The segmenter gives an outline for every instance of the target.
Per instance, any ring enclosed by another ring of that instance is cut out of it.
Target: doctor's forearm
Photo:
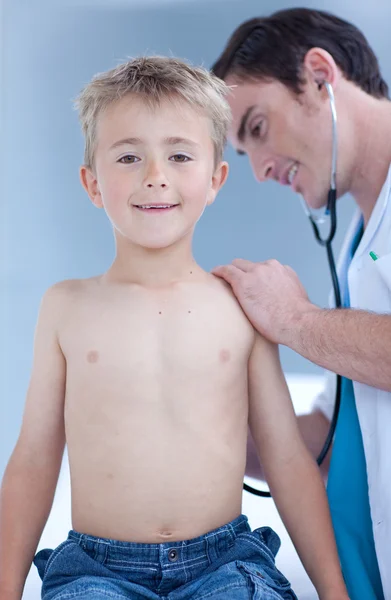
[[[331,371],[356,381],[381,389],[391,391],[391,314],[378,314],[352,309],[341,309],[325,310],[314,306],[305,313],[301,315],[286,333],[286,339],[281,342],[288,346],[309,360]]]

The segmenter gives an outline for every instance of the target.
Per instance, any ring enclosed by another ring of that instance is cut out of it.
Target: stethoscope
[[[313,214],[303,198],[301,197],[302,204],[306,215],[309,219],[317,242],[326,249],[328,261],[332,282],[336,307],[341,308],[341,295],[333,251],[331,245],[335,235],[337,222],[336,213],[336,201],[337,197],[336,182],[337,142],[337,115],[334,95],[332,86],[328,82],[318,83],[319,91],[324,84],[329,97],[331,111],[332,125],[332,160],[330,186],[324,215],[317,217]],[[317,464],[320,466],[324,460],[330,448],[335,432],[339,413],[341,398],[341,390],[342,378],[337,373],[336,378],[336,393],[335,404],[328,434],[323,447],[317,459]],[[266,497],[271,498],[270,492],[256,489],[244,483],[243,489],[257,496]],[[324,222],[326,215],[330,220],[329,234],[325,237],[322,237],[319,229],[319,225]]]

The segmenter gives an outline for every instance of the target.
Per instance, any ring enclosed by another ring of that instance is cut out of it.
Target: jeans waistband
[[[175,563],[179,567],[181,563],[188,563],[205,559],[214,560],[229,549],[234,543],[237,536],[243,533],[251,531],[246,516],[241,515],[229,523],[198,537],[188,540],[149,544],[121,541],[97,537],[71,530],[68,535],[68,539],[77,543],[86,551],[95,557],[110,561],[122,561],[126,563],[137,563],[142,567],[147,563],[163,566],[165,564]]]

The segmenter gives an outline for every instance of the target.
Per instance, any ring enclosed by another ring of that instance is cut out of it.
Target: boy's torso
[[[74,529],[96,536],[128,541],[149,543],[188,539],[203,534],[235,518],[241,511],[241,488],[245,465],[248,408],[247,363],[254,339],[253,329],[224,283],[208,274],[166,290],[150,291],[138,286],[121,284],[104,284],[102,278],[68,282],[64,310],[60,318],[59,340],[67,365],[65,408],[64,414],[72,485],[72,520]]]

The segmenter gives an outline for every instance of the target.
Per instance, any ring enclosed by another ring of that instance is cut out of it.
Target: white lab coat
[[[373,525],[374,539],[385,599],[391,600],[391,393],[353,381],[358,416],[361,429],[367,466],[370,506]],[[349,267],[349,251],[354,237],[360,224],[361,216],[359,212],[354,217],[343,246],[337,268],[342,284],[347,271],[347,276],[351,307],[379,313],[391,313],[391,166],[387,179],[382,189],[360,243]],[[315,399],[314,407],[319,408],[331,419],[335,396],[335,375],[329,373],[326,379],[325,390]],[[375,262],[369,255],[371,250],[380,258]],[[376,340],[368,338],[368,343],[375,347]]]

